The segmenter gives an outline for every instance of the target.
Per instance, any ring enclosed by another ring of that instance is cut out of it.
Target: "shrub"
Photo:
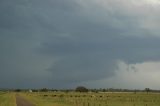
[[[88,89],[82,86],[78,86],[75,91],[78,92],[88,92]]]

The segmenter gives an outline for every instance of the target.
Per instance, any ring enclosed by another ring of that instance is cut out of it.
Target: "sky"
[[[85,86],[88,88],[113,88],[136,89],[142,89],[147,88],[156,89],[160,89],[159,79],[160,77],[160,13],[159,15],[160,7],[160,0],[0,0],[0,88],[56,88],[61,89],[70,88],[74,88],[78,86]]]

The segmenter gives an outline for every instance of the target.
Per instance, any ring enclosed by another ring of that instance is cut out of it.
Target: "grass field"
[[[68,93],[60,92],[38,92],[34,93],[24,92],[19,93],[19,94],[37,106],[160,106],[160,93],[138,93],[134,94],[133,92],[131,93],[110,93],[112,92],[104,93],[78,93],[72,92]],[[0,92],[0,106],[16,106],[15,93]]]
[[[136,93],[138,94],[130,93],[24,93],[20,94],[22,95],[37,106],[160,106],[160,94],[158,93],[148,93],[150,94],[144,93]]]
[[[0,106],[16,106],[15,94],[14,93],[0,92]]]

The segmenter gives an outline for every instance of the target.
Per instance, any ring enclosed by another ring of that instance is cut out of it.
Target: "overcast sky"
[[[74,88],[79,85],[83,85],[89,88],[116,88],[139,89],[143,89],[147,87],[154,89],[160,89],[160,20],[160,0],[0,0],[0,88],[41,88],[45,87],[50,88]]]

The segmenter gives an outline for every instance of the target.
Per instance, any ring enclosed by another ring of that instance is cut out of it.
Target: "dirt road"
[[[21,96],[17,94],[16,95],[16,100],[17,106],[36,106],[34,105]]]

